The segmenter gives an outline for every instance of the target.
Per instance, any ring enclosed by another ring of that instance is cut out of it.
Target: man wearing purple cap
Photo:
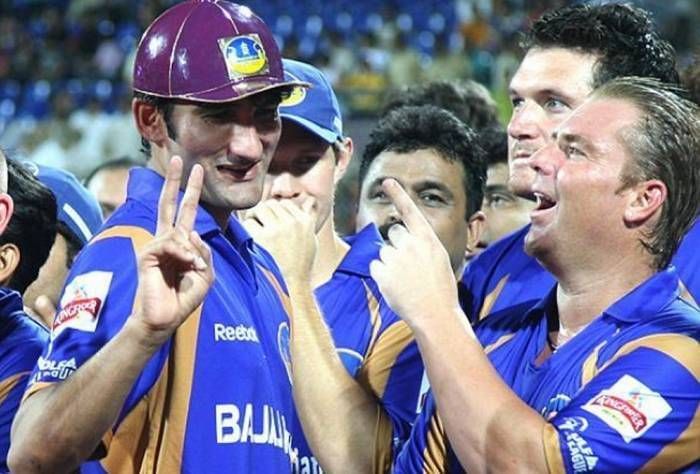
[[[298,88],[279,106],[284,128],[266,178],[262,203],[246,214],[245,225],[254,238],[272,253],[281,268],[289,289],[293,318],[291,348],[295,402],[303,430],[295,430],[293,441],[298,450],[298,472],[319,473],[320,467],[329,472],[386,472],[391,468],[392,447],[407,438],[417,408],[423,368],[416,346],[408,328],[387,306],[369,274],[369,263],[377,257],[383,239],[374,224],[344,240],[335,233],[333,208],[336,184],[343,177],[352,156],[352,139],[343,136],[341,116],[337,99],[328,81],[319,70],[308,64],[284,59],[285,73],[289,78],[311,84],[310,89]]]
[[[289,428],[294,415],[289,360],[289,318],[284,306],[287,298],[281,276],[270,255],[256,245],[231,213],[254,206],[260,199],[265,174],[280,135],[279,103],[296,82],[284,78],[280,55],[268,27],[246,7],[223,1],[189,1],[176,4],[151,24],[140,41],[135,60],[133,115],[149,157],[147,169],[135,168],[130,174],[126,201],[79,256],[68,277],[52,330],[50,348],[40,357],[15,425],[10,461],[14,470],[21,471],[65,472],[80,466],[83,472],[289,472],[294,455]],[[150,256],[154,234],[159,237],[173,222],[176,209],[158,194],[180,184],[180,174],[201,183],[201,198],[185,191],[173,238],[161,246],[167,258]],[[211,278],[208,247],[217,276],[201,305],[192,304],[203,284]]]

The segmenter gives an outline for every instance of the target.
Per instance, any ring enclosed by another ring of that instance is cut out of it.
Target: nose
[[[556,143],[551,142],[538,149],[530,158],[528,162],[529,166],[539,175],[553,175],[557,166],[556,164],[559,159],[563,157],[563,152],[558,147]]]
[[[237,123],[232,125],[232,130],[229,145],[229,153],[233,156],[250,161],[260,161],[263,157],[263,145],[258,131],[253,124],[243,123]]]
[[[538,105],[531,102],[525,102],[519,108],[514,109],[507,128],[508,135],[513,138],[519,140],[523,140],[534,139],[541,135],[541,123],[544,118]]]
[[[290,172],[283,172],[276,175],[267,175],[271,178],[272,182],[270,190],[270,196],[275,199],[292,199],[300,196],[300,191],[297,185],[297,180]]]

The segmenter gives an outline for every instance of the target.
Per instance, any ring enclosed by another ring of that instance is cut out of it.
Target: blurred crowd
[[[138,157],[140,141],[130,119],[130,78],[134,49],[145,26],[174,1],[170,0],[2,0],[0,19],[0,143],[41,164],[61,167],[83,177],[102,161],[122,156]],[[346,118],[374,117],[389,90],[431,79],[473,79],[489,87],[504,116],[510,112],[505,86],[518,61],[518,34],[544,10],[572,3],[565,0],[399,0],[376,2],[365,0],[273,0],[250,0],[245,2],[271,26],[284,55],[312,63],[324,71],[337,92]],[[663,34],[678,50],[681,68],[697,54],[700,34],[695,26],[700,18],[700,5],[692,0],[665,2],[658,0],[638,0],[633,2],[653,12]]]

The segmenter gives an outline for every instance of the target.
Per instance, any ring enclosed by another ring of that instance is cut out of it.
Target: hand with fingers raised
[[[138,285],[136,299],[136,312],[130,317],[149,333],[153,343],[162,344],[202,302],[214,279],[214,274],[210,250],[193,229],[203,182],[203,168],[198,164],[192,168],[182,200],[177,210],[177,201],[183,166],[180,157],[173,157],[170,162],[159,200],[156,236],[140,253],[138,259]]]
[[[257,243],[270,252],[279,266],[285,279],[289,282],[298,279],[310,279],[311,272],[318,245],[315,232],[316,218],[314,207],[315,200],[310,197],[298,205],[288,199],[278,200],[271,199],[261,203],[245,213],[243,217],[242,224]]]
[[[392,309],[400,316],[415,330],[418,325],[429,325],[437,307],[459,307],[456,283],[447,252],[428,222],[399,183],[392,179],[386,179],[382,184],[383,190],[391,200],[399,213],[402,224],[393,225],[388,232],[389,242],[381,248],[378,260],[374,260],[370,265],[371,276],[377,283],[382,294]]]

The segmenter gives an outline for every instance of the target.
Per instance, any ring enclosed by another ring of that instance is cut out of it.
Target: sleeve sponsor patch
[[[51,339],[55,339],[65,328],[72,328],[87,332],[95,332],[99,317],[110,286],[113,272],[95,271],[76,276],[66,287],[60,302],[61,311],[55,317],[51,332]]]
[[[582,408],[600,419],[620,434],[626,443],[640,437],[656,423],[668,415],[672,409],[668,403],[659,393],[652,390],[635,378],[629,375],[623,375],[612,387],[603,390],[586,403]]]

